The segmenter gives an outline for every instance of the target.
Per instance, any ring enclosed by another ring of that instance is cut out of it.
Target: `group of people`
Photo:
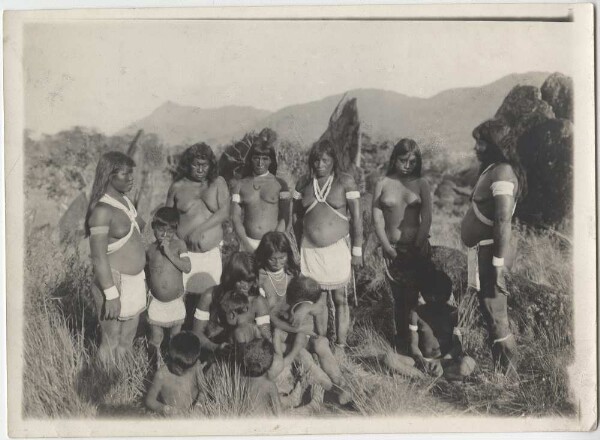
[[[363,223],[359,189],[353,177],[343,171],[331,141],[316,142],[308,156],[309,174],[299,179],[293,190],[278,176],[275,150],[266,144],[251,147],[241,177],[229,183],[219,176],[214,151],[202,142],[184,151],[164,206],[155,211],[151,225],[156,241],[146,246],[142,234],[145,224],[126,195],[132,189],[134,160],[119,152],[104,153],[98,164],[85,223],[90,242],[94,277],[93,289],[102,331],[99,356],[105,363],[131,350],[141,313],[147,310],[149,359],[156,373],[146,398],[147,407],[164,414],[190,407],[202,390],[204,377],[199,358],[220,358],[235,362],[249,379],[250,391],[265,408],[278,412],[284,402],[273,382],[286,367],[298,361],[324,389],[332,392],[343,406],[353,400],[339,366],[339,356],[345,350],[350,320],[347,288],[354,275],[354,267],[362,265]],[[415,141],[403,138],[393,149],[386,174],[375,187],[372,210],[375,231],[382,248],[395,306],[396,350],[426,372],[457,381],[472,373],[476,363],[462,352],[456,307],[447,304],[453,290],[449,277],[432,265],[428,238],[432,220],[431,190],[421,174],[421,153]],[[489,332],[494,361],[506,371],[514,367],[516,349],[508,325],[504,266],[510,263],[510,221],[516,201],[524,191],[524,180],[509,133],[492,120],[475,128],[476,152],[483,168],[462,226],[462,237],[469,250],[469,271]],[[222,264],[223,223],[231,219],[240,247]],[[329,299],[332,303],[333,329],[329,329]],[[163,362],[161,346],[168,345]],[[328,330],[336,336],[329,342]]]

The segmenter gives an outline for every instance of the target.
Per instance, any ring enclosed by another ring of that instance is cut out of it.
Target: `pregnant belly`
[[[461,223],[461,238],[464,244],[468,247],[472,247],[482,240],[493,238],[493,228],[482,223],[476,216],[472,208],[470,206]]]
[[[193,252],[205,252],[214,248],[223,240],[223,234],[222,225],[218,225],[210,229],[203,231],[199,231],[202,225],[209,217],[204,215],[197,214],[195,215],[185,215],[181,216],[177,234],[186,244],[189,250]]]
[[[145,249],[140,234],[136,230],[122,248],[108,255],[110,267],[118,272],[131,275],[135,275],[141,272],[144,268],[146,260]]]
[[[328,246],[338,241],[349,233],[349,223],[335,214],[327,207],[327,211],[323,210],[317,211],[317,207],[305,216],[303,228],[305,236],[315,245],[319,247],[323,247]]]

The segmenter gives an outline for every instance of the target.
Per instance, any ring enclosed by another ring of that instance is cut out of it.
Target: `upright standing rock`
[[[542,99],[550,104],[553,109],[555,116],[559,118],[567,119],[573,122],[573,82],[571,78],[562,74],[557,72],[549,76],[545,81],[541,87],[541,93]]]

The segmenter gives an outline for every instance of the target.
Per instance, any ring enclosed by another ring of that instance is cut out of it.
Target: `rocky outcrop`
[[[541,87],[541,93],[542,99],[550,104],[557,118],[567,119],[573,122],[573,82],[571,78],[562,74],[557,72],[548,77]]]
[[[506,97],[496,113],[495,117],[504,119],[511,128],[514,134],[518,137],[536,125],[554,117],[554,113],[551,106],[542,99],[540,89],[534,86],[515,86]]]
[[[521,161],[527,173],[528,192],[525,198],[518,204],[516,214],[521,220],[531,224],[557,225],[572,214],[573,188],[573,153],[572,149],[573,135],[573,125],[568,119],[549,119],[533,127],[518,139],[518,150]]]

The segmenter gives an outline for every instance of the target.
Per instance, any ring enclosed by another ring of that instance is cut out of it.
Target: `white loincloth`
[[[113,269],[113,279],[120,295],[121,308],[118,320],[127,320],[135,317],[146,309],[147,301],[147,294],[145,278],[145,273],[143,270],[136,275],[131,275],[120,273]]]
[[[318,282],[321,288],[325,290],[332,290],[344,287],[348,284],[351,276],[351,254],[349,244],[349,235],[326,247],[317,247],[305,237],[303,237],[300,253],[301,265],[301,270],[302,274],[313,279]]]
[[[180,297],[168,302],[164,302],[152,297],[148,309],[148,322],[152,325],[168,328],[176,326],[184,323],[186,312],[183,296]]]
[[[259,238],[259,240],[248,237],[247,238],[247,239],[252,249],[255,250],[257,249],[261,241]]]
[[[190,273],[183,273],[183,280],[185,291],[189,293],[203,293],[212,287],[220,283],[222,271],[222,263],[220,245],[206,252],[195,252],[187,251],[191,262],[191,269]]]
[[[479,269],[478,258],[478,252],[480,246],[488,246],[494,243],[493,239],[488,239],[480,241],[475,247],[468,248],[467,254],[468,272],[468,287],[472,288],[479,292],[480,289]]]

